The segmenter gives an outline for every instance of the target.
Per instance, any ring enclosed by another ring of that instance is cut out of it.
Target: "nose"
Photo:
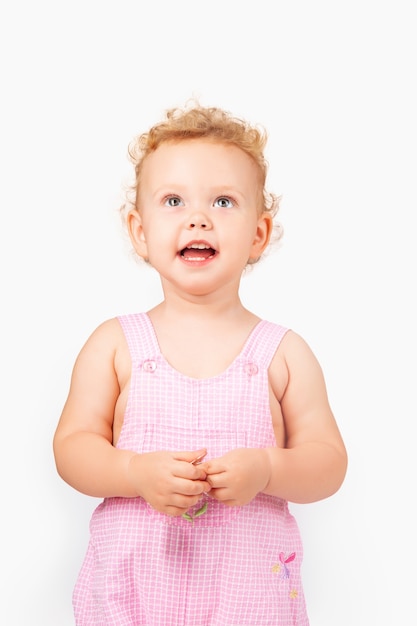
[[[189,217],[188,226],[189,229],[196,229],[200,228],[201,229],[206,230],[211,228],[211,223],[209,219],[204,215],[200,213],[196,213]]]

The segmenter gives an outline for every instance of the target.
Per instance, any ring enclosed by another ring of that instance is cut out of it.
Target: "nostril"
[[[200,222],[200,221],[198,222],[190,222],[188,228],[194,229],[195,228],[199,228],[203,229],[207,228],[208,224],[204,222]]]

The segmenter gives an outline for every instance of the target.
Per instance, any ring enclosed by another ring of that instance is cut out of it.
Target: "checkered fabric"
[[[300,573],[302,549],[298,528],[285,500],[259,493],[247,506],[229,507],[208,497],[206,512],[190,521],[181,517],[169,517],[154,510],[141,498],[107,498],[94,511],[91,522],[91,537],[86,556],[74,590],[73,600],[76,626],[308,626]],[[268,367],[287,329],[263,319],[256,325],[236,359],[222,374],[208,379],[191,379],[172,368],[161,353],[151,321],[146,312],[118,317],[126,337],[132,360],[131,384],[122,430],[117,447],[143,453],[156,450],[187,450],[208,448],[207,461],[237,447],[268,447],[276,445],[271,419],[268,388]]]

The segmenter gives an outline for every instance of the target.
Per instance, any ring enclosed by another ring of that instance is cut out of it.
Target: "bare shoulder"
[[[125,342],[124,335],[120,324],[116,317],[101,322],[92,332],[81,349],[80,355],[92,353],[100,357],[107,355],[115,355],[120,348],[124,346]]]
[[[125,371],[130,369],[130,362],[129,353],[123,331],[117,318],[112,318],[102,322],[95,328],[86,341],[81,349],[76,361],[75,368],[85,369],[94,367],[95,371],[112,370],[118,379],[123,378]]]
[[[120,324],[117,318],[112,318],[104,321],[95,328],[87,340],[86,345],[93,343],[96,345],[102,344],[103,348],[116,347],[123,338],[123,332]]]
[[[293,330],[289,330],[283,337],[277,350],[273,358],[269,369],[271,385],[278,400],[281,401],[290,383],[301,382],[315,370],[321,376],[321,367],[315,355],[305,339]]]
[[[290,370],[294,368],[298,371],[303,371],[303,368],[311,368],[321,370],[320,364],[315,354],[307,341],[299,334],[293,330],[289,330],[282,339],[280,346],[276,353],[284,359],[287,366]]]

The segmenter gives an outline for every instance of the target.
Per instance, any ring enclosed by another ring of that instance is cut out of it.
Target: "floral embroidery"
[[[290,572],[288,564],[295,560],[296,556],[295,551],[287,556],[282,551],[279,555],[279,563],[274,564],[271,569],[274,574],[279,574],[281,579],[290,579]],[[293,600],[298,597],[298,591],[295,589],[290,589],[289,594],[289,598]]]
[[[288,579],[290,576],[290,572],[287,564],[295,560],[296,555],[295,551],[286,557],[282,551],[279,555],[279,559],[280,563],[274,564],[272,568],[272,573],[280,573],[282,578]]]
[[[196,518],[206,513],[208,506],[208,502],[206,501],[195,513],[191,513],[191,514],[187,512],[182,514],[182,517],[188,521],[193,522],[195,518]]]
[[[287,564],[291,562],[295,559],[296,555],[295,551],[288,556],[289,557],[285,557],[285,555],[282,551],[279,555],[279,559],[283,566],[283,577],[288,578],[290,577],[290,572],[288,566],[287,568]]]

